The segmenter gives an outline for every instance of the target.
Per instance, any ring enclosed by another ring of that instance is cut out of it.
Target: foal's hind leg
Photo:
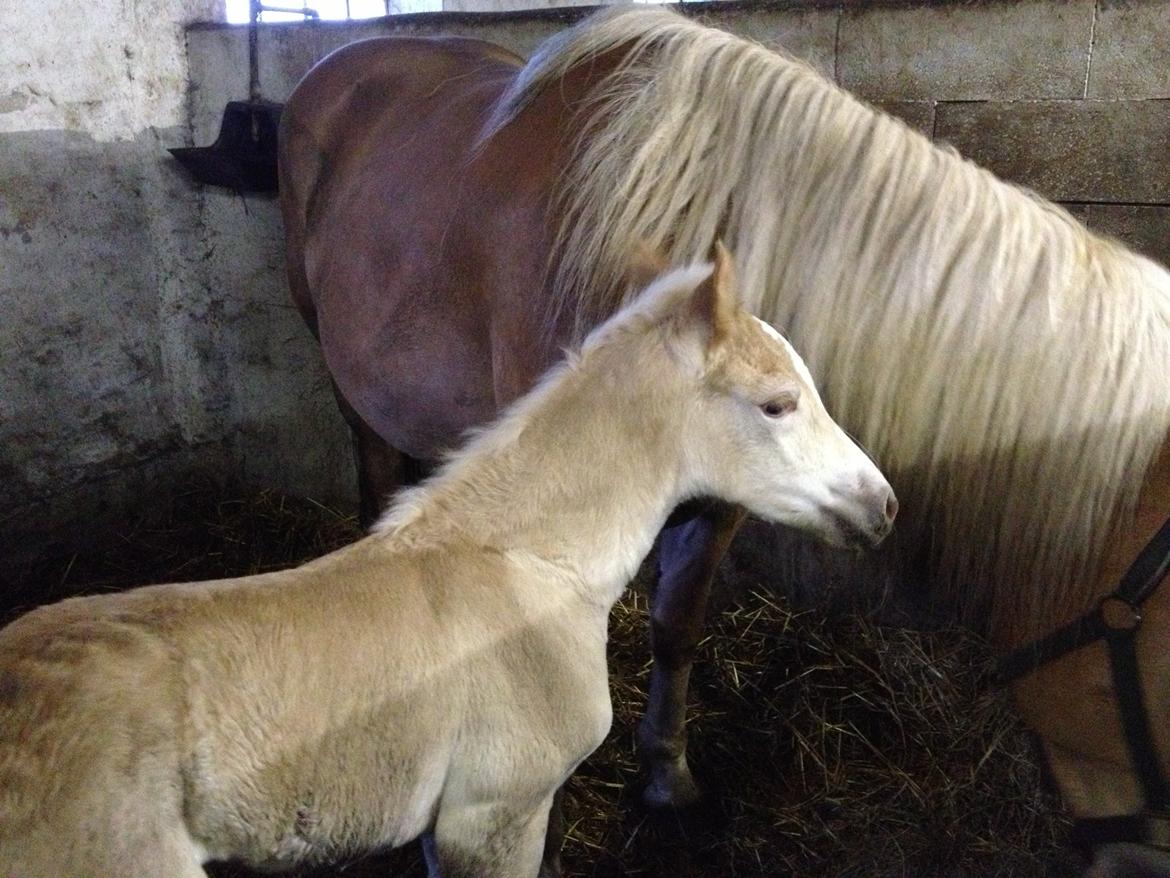
[[[697,646],[701,638],[714,574],[746,513],[739,507],[714,502],[692,520],[663,530],[659,558],[660,574],[651,616],[653,665],[647,710],[639,729],[641,757],[650,779],[642,797],[649,805],[682,807],[698,800],[700,793],[688,766],[686,756],[686,707],[689,678]]]

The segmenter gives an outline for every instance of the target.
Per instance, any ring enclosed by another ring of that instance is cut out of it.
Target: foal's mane
[[[599,350],[621,344],[624,340],[647,335],[711,274],[711,264],[697,264],[666,271],[566,353],[562,361],[547,371],[537,385],[509,406],[489,425],[470,431],[463,444],[448,454],[440,468],[422,484],[399,492],[374,528],[375,532],[394,535],[398,544],[416,547],[443,545],[454,533],[466,534],[467,523],[486,516],[493,531],[519,527],[534,505],[518,493],[546,492],[556,495],[558,484],[580,476],[549,467],[533,485],[517,486],[516,462],[521,440],[554,397],[575,394],[574,405],[562,420],[563,407],[557,409],[558,420],[555,434],[541,433],[535,446],[523,450],[530,457],[541,452],[538,442],[563,442],[563,434],[605,443],[608,436],[595,425],[598,419],[612,427],[615,422],[613,409],[602,413],[591,410],[577,389],[587,385],[606,387],[604,371],[614,365],[592,366]],[[647,348],[622,348],[620,366],[635,377],[624,376],[623,385],[642,384],[647,392],[659,392],[649,376],[656,374],[640,356]]]
[[[1132,509],[1140,484],[1170,428],[1170,274],[1112,241],[1093,235],[1060,208],[1004,182],[849,95],[804,65],[747,41],[659,9],[619,7],[604,10],[548,42],[520,74],[488,123],[488,138],[577,66],[610,52],[622,59],[583,105],[579,143],[559,194],[563,220],[553,257],[555,307],[575,308],[579,334],[619,306],[625,291],[621,280],[631,248],[643,241],[682,263],[701,257],[721,235],[736,255],[743,294],[750,308],[785,331],[811,367],[834,416],[865,443],[890,475],[908,513],[902,532],[930,539],[942,594],[971,620],[987,619],[999,633],[1046,623],[1091,599],[1083,588],[1116,521]]]

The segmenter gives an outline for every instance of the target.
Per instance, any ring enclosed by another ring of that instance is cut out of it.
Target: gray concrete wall
[[[229,425],[222,418],[224,393],[206,367],[205,303],[195,294],[199,195],[165,158],[164,147],[186,137],[188,77],[185,47],[187,23],[222,13],[222,0],[94,0],[90,2],[18,0],[0,5],[0,341],[0,544],[19,542],[27,530],[76,521],[75,511],[93,511],[142,490],[181,462],[218,452]]]
[[[185,468],[209,464],[224,475],[338,502],[354,497],[348,438],[336,413],[318,351],[287,300],[279,213],[275,200],[202,189],[189,181],[164,152],[165,146],[211,143],[225,102],[247,96],[246,31],[232,26],[183,25],[194,17],[215,17],[217,0],[142,0],[129,6],[120,1],[23,3],[0,9],[0,338],[0,539],[42,521],[73,521],[83,512],[161,491]],[[894,3],[812,0],[787,3],[727,3],[688,7],[714,24],[790,51],[841,84],[1011,178],[1069,205],[1090,224],[1170,263],[1170,4],[1160,0],[1050,0]],[[343,24],[269,25],[261,30],[261,80],[266,98],[283,100],[304,71],[330,50],[356,39],[383,33],[458,33],[493,40],[523,53],[588,10],[423,15]],[[502,0],[447,0],[466,10]]]

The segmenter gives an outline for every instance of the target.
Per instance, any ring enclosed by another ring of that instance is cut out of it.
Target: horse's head
[[[804,361],[777,331],[745,310],[739,300],[731,258],[720,243],[712,267],[671,272],[652,284],[630,310],[648,301],[650,310],[660,310],[655,323],[666,335],[666,348],[693,386],[684,439],[689,480],[696,491],[738,503],[760,517],[801,529],[837,546],[877,544],[890,532],[898,506],[892,488],[873,462],[828,415]]]

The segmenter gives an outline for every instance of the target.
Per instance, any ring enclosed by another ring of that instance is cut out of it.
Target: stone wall
[[[1002,176],[1067,205],[1092,228],[1116,236],[1165,264],[1170,264],[1170,3],[1151,0],[1067,0],[1060,2],[995,3],[846,10],[839,13],[836,72],[841,85],[899,115]]]
[[[196,24],[183,31],[190,18],[217,18],[217,0],[100,0],[81,5],[49,0],[32,16],[22,3],[0,7],[0,290],[5,315],[0,330],[0,538],[163,491],[184,468],[208,465],[231,477],[343,503],[354,497],[348,437],[335,409],[319,353],[287,298],[279,210],[273,197],[240,197],[195,186],[165,153],[166,146],[212,143],[225,101],[247,96],[247,45],[245,28]],[[687,12],[805,59],[849,89],[1010,178],[1070,205],[1086,222],[1170,263],[1170,4],[1159,0],[1024,0],[1020,2],[807,2],[692,4]],[[492,40],[524,53],[589,10],[574,9],[422,15],[348,23],[273,25],[261,29],[261,84],[266,98],[282,100],[311,64],[338,45],[383,33],[457,33]],[[446,0],[461,9],[500,8],[501,0]]]

